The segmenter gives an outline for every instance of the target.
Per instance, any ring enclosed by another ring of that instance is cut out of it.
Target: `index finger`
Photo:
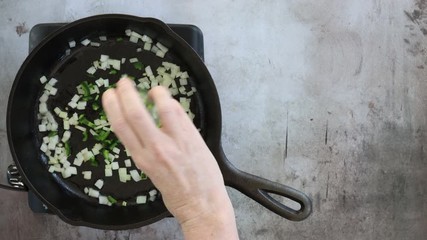
[[[140,95],[137,91],[132,80],[127,78],[123,78],[118,82],[117,87],[117,94],[120,101],[121,107],[125,116],[126,120],[143,144],[146,145],[147,143],[155,141],[159,135],[160,131],[156,126],[153,119],[146,109],[145,105],[142,100]]]
[[[184,137],[184,136],[193,123],[187,115],[184,110],[181,106],[176,100],[172,98],[168,90],[161,86],[156,86],[149,91],[149,95],[153,100],[157,109],[162,125],[162,130],[163,130],[173,137]]]

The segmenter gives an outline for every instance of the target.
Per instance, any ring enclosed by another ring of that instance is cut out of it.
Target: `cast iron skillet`
[[[64,54],[70,40],[74,40],[78,43],[85,38],[106,35],[110,37],[123,36],[125,28],[149,35],[169,47],[172,57],[187,69],[192,77],[192,83],[198,90],[196,97],[196,119],[195,124],[199,126],[206,143],[216,158],[225,180],[225,184],[238,190],[280,216],[293,221],[300,221],[308,217],[312,210],[311,200],[304,194],[292,188],[238,170],[228,161],[221,147],[221,113],[218,95],[212,78],[203,62],[187,43],[177,35],[165,24],[157,19],[145,18],[123,15],[109,14],[90,17],[73,22],[61,28],[42,41],[30,54],[22,65],[13,84],[8,103],[7,116],[7,129],[9,144],[13,158],[22,176],[24,182],[41,200],[51,210],[67,223],[103,229],[117,230],[135,228],[155,222],[170,215],[161,200],[144,205],[121,207],[110,207],[97,205],[92,203],[82,196],[72,183],[59,180],[47,171],[47,167],[39,150],[35,114],[37,110],[39,93],[43,89],[38,77],[46,74],[52,76],[60,75],[67,67],[63,66]],[[270,194],[276,194],[292,200],[300,204],[300,209],[296,210],[285,205],[273,198]]]

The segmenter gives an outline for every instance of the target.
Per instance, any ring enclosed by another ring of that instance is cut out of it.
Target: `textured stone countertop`
[[[6,127],[6,109],[9,92],[16,73],[28,53],[28,32],[35,24],[49,22],[69,22],[83,17],[104,13],[124,13],[158,18],[169,23],[190,23],[198,26],[204,33],[205,61],[215,81],[222,105],[223,123],[222,141],[226,155],[235,166],[243,170],[293,187],[307,193],[313,200],[313,214],[306,221],[295,223],[283,219],[231,188],[229,192],[236,212],[237,223],[241,239],[425,239],[427,228],[427,101],[427,5],[426,1],[401,0],[379,1],[339,0],[259,1],[255,0],[211,1],[141,1],[129,0],[111,1],[55,0],[35,1],[14,1],[0,0],[0,176],[3,182],[6,166],[13,161],[7,144]],[[166,219],[143,228],[127,231],[106,231],[68,225],[55,216],[32,213],[28,206],[26,194],[0,190],[0,231],[3,239],[183,239],[178,224],[174,219]]]

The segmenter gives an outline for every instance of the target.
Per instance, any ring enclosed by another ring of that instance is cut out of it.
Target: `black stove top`
[[[203,35],[200,29],[194,25],[180,24],[168,24],[169,27],[189,44],[202,59],[204,59],[204,52]],[[45,23],[43,24],[39,24],[33,27],[30,32],[29,37],[29,51],[31,52],[46,36],[59,28],[66,23]],[[49,209],[42,203],[32,191],[29,191],[28,195],[28,199],[29,205],[32,211],[38,213],[50,213]]]

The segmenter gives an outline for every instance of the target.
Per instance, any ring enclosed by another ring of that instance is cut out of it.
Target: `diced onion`
[[[49,91],[51,95],[56,95],[57,91],[57,89],[55,88],[53,88]]]
[[[40,79],[41,84],[43,84],[47,82],[47,80],[46,76],[42,76]]]
[[[132,166],[131,161],[130,159],[126,159],[124,162],[126,167],[131,167]]]
[[[76,167],[69,166],[71,167],[68,167],[64,169],[63,169],[62,173],[62,177],[65,178],[71,177],[73,175],[77,175],[77,171]]]
[[[126,155],[127,157],[131,157],[131,154],[129,150],[127,149],[125,149]]]
[[[186,71],[182,72],[181,77],[181,78],[185,78],[185,79],[189,78],[189,76],[187,72]]]
[[[97,42],[91,42],[90,45],[95,47],[99,47],[101,44]]]
[[[91,178],[92,172],[90,171],[83,171],[82,174],[83,174],[83,178],[87,180],[90,180]]]
[[[169,49],[159,42],[157,42],[156,45],[161,51],[165,53],[168,52]]]
[[[46,91],[44,92],[47,93],[48,95],[49,91],[54,87],[50,84],[48,82],[45,86],[45,90],[48,90]]]
[[[68,122],[67,118],[68,120],[68,116],[67,112],[61,111],[58,115],[59,117],[65,120],[67,120],[67,122]]]
[[[39,99],[40,102],[43,103],[47,102],[49,96],[48,95],[44,93],[43,95],[42,93],[42,95]]]
[[[81,41],[81,44],[85,46],[89,45],[91,42],[89,39],[83,39],[85,40]]]
[[[76,46],[76,42],[73,40],[71,41],[69,41],[69,46],[70,48],[74,48]]]
[[[112,162],[111,165],[112,170],[118,170],[119,169],[119,165],[118,162]]]
[[[141,39],[142,41],[148,43],[152,43],[152,39],[146,35],[143,35]]]
[[[105,171],[105,175],[106,177],[110,177],[114,174],[112,174],[112,169],[107,169],[106,167]]]
[[[104,85],[104,79],[100,78],[95,81],[95,82],[98,87],[100,87]]]
[[[145,43],[144,44],[143,49],[147,51],[150,51],[152,46],[152,44],[147,42]]]
[[[137,204],[145,204],[147,201],[147,196],[137,196],[136,201]]]
[[[87,71],[87,73],[92,75],[96,72],[96,68],[92,66],[88,69],[87,69],[86,73]]]
[[[83,159],[81,158],[76,158],[73,162],[73,164],[80,167],[82,165],[83,161]]]
[[[138,42],[138,38],[134,36],[130,36],[129,41],[133,43],[137,43]]]
[[[38,128],[40,132],[46,132],[47,130],[46,125],[42,124],[38,125]]]
[[[94,185],[99,189],[103,189],[102,188],[104,185],[104,181],[102,179],[98,179],[95,183]]]
[[[153,76],[153,73],[150,66],[148,66],[145,68],[145,72],[147,73],[147,76]]]
[[[80,110],[84,110],[86,108],[87,102],[81,101],[77,104],[77,109]]]
[[[135,182],[138,182],[142,180],[140,175],[137,170],[132,170],[129,172],[132,178]]]
[[[150,198],[151,196],[155,196],[157,194],[157,190],[155,189],[153,189],[149,191]]]
[[[142,36],[138,33],[134,31],[131,31],[130,36],[133,36],[139,39],[142,39],[144,37]]]
[[[180,78],[180,80],[179,80],[181,85],[184,86],[188,84],[188,82],[186,78]]]
[[[127,180],[127,169],[125,168],[119,168],[118,171],[119,175],[119,179],[120,181],[125,183]]]
[[[61,140],[62,142],[66,142],[70,139],[71,133],[70,131],[64,131],[63,136]]]
[[[92,188],[89,188],[88,195],[95,198],[98,198],[100,195],[99,191]]]
[[[60,162],[62,163],[64,168],[69,168],[71,164],[69,161],[63,160],[63,158],[60,159],[64,161]],[[74,173],[74,170],[69,170],[73,172],[69,172],[71,173]],[[77,174],[77,171],[75,171],[75,174]]]
[[[115,148],[114,147],[112,151],[117,154],[120,154],[120,149],[116,147]]]
[[[107,197],[105,196],[100,195],[98,198],[98,203],[104,205],[109,205],[110,202],[109,201]]]
[[[98,135],[97,134],[93,129],[90,129],[89,132],[94,136]],[[96,153],[99,154],[99,151]]]
[[[182,86],[178,89],[181,94],[185,94],[186,92],[186,90],[184,86]]]
[[[62,171],[62,169],[59,164],[55,164],[57,165],[54,165],[55,169],[55,172],[61,173]]]
[[[42,103],[39,104],[39,111],[42,115],[43,114],[48,112],[47,105],[47,104],[42,102]]]
[[[117,70],[120,70],[121,60],[111,59],[109,59],[108,62],[108,64],[112,67]]]
[[[44,143],[43,143],[40,148],[41,151],[46,153],[46,152],[48,149],[47,145]]]
[[[75,108],[77,107],[77,103],[75,102],[69,102],[68,105],[69,106],[74,109]]]
[[[76,94],[72,97],[71,101],[73,102],[77,102],[80,98],[80,96]]]
[[[100,57],[100,61],[103,62],[105,62],[109,60],[109,56],[107,55],[101,55]]]
[[[79,125],[75,126],[75,128],[83,132],[87,130],[86,129],[85,127],[77,126]]]
[[[70,126],[69,121],[64,119],[63,122],[63,126],[64,130],[69,130],[70,128]]]
[[[159,51],[161,50],[156,46],[154,44],[151,49],[151,53],[152,52],[155,54]]]
[[[165,54],[165,52],[161,51],[157,51],[156,53],[156,57],[157,56],[161,58],[164,58]]]

